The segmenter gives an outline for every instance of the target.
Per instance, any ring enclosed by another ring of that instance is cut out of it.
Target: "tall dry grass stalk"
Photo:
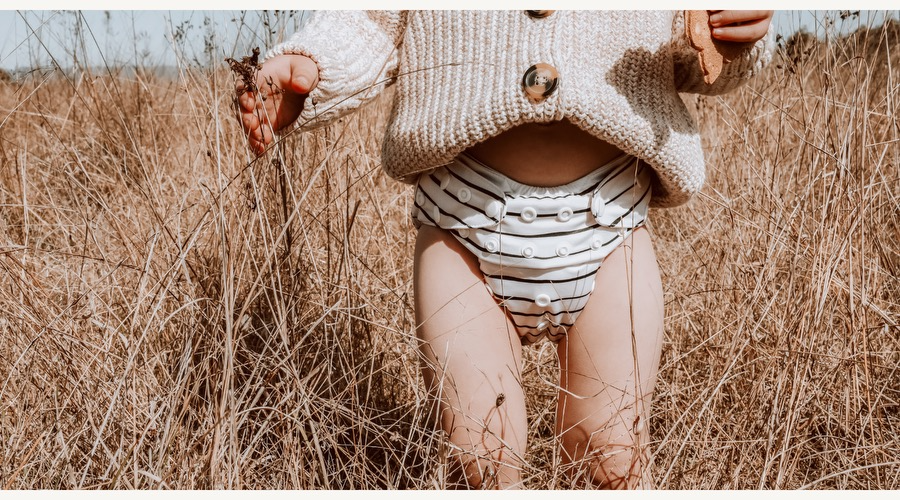
[[[324,130],[290,137],[260,159],[250,156],[232,113],[232,78],[220,66],[211,71],[185,65],[177,79],[84,71],[77,75],[35,74],[20,82],[0,82],[0,438],[0,488],[437,488],[445,485],[447,449],[427,423],[427,401],[419,378],[410,292],[413,229],[408,218],[409,188],[387,179],[379,170],[379,142],[388,111],[386,98]],[[709,173],[708,186],[688,205],[650,215],[666,295],[666,340],[652,418],[653,474],[658,488],[900,488],[900,156],[900,27],[895,23],[844,38],[792,39],[764,75],[737,93],[720,98],[689,98],[703,126]],[[531,425],[526,476],[530,488],[563,488],[553,434],[556,368],[552,348],[527,349],[525,375]]]

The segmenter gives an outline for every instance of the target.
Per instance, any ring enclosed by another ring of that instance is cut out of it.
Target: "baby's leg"
[[[449,434],[456,476],[462,471],[469,486],[475,488],[507,488],[519,486],[522,457],[526,443],[527,423],[523,390],[520,383],[521,345],[516,332],[485,286],[476,258],[445,230],[423,225],[418,232],[415,256],[415,305],[425,381],[435,401],[440,427]]]
[[[649,407],[658,369],[663,335],[663,301],[659,270],[647,229],[639,229],[607,257],[597,275],[595,289],[585,309],[558,348],[561,367],[561,388],[558,406],[557,431],[560,435],[564,461],[570,464],[574,478],[608,488],[636,488],[653,486],[644,468],[648,452],[648,425]]]

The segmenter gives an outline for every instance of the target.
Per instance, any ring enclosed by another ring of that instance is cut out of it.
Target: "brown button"
[[[558,85],[559,76],[557,70],[551,65],[544,63],[537,63],[526,70],[523,79],[523,86],[526,93],[531,99],[539,101],[544,99],[555,91]]]
[[[525,11],[530,17],[538,19],[547,17],[552,14],[555,10],[527,10]]]

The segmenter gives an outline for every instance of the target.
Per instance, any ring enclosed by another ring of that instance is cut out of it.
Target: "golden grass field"
[[[256,159],[248,152],[232,107],[233,76],[222,63],[212,70],[186,66],[175,79],[138,72],[33,73],[22,81],[0,83],[0,487],[17,489],[346,488],[440,488],[446,483],[446,447],[427,422],[427,401],[417,364],[411,294],[413,228],[408,217],[412,190],[380,172],[379,147],[390,95],[327,128],[289,136],[270,153]],[[650,224],[663,276],[667,331],[651,419],[653,482],[662,489],[900,489],[900,87],[900,23],[821,41],[798,36],[785,43],[764,75],[724,98],[685,97],[702,124],[709,179],[701,194],[682,208],[651,211]],[[546,345],[526,349],[525,380],[530,422],[526,486],[539,489],[567,488],[553,437],[556,369],[554,350]]]

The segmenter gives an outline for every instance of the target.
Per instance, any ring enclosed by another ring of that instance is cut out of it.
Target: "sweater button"
[[[558,85],[559,76],[557,70],[551,65],[544,63],[538,63],[528,68],[523,76],[522,84],[527,95],[536,102],[544,99],[555,91]]]
[[[537,19],[545,18],[552,14],[555,10],[526,10],[525,12],[531,17]]]

